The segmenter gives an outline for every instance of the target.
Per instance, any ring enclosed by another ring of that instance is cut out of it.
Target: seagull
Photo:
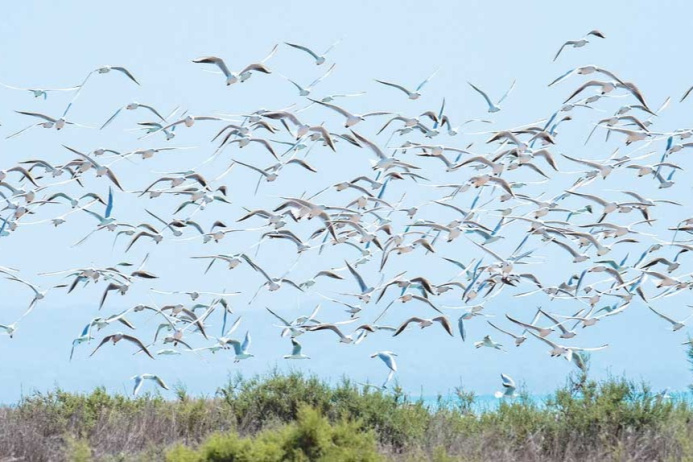
[[[98,68],[90,73],[82,84],[81,83],[80,90],[82,86],[83,87],[87,80],[92,74],[96,73],[100,74],[104,74],[108,73],[113,70],[121,73],[129,79],[138,85],[140,84],[129,70],[124,67],[120,66],[111,66],[109,65]]]
[[[305,329],[310,332],[325,330],[330,330],[337,334],[339,338],[339,342],[342,343],[350,344],[354,342],[354,340],[351,335],[346,335],[339,329],[338,324],[343,324],[350,323],[357,320],[359,318],[354,318],[350,320],[338,323],[324,324],[320,324],[312,326],[305,326]]]
[[[369,303],[372,295],[375,292],[376,288],[367,286],[362,277],[346,260],[345,262],[348,270],[356,280],[359,286],[361,293],[356,296],[365,303]]]
[[[135,110],[141,108],[147,109],[159,118],[162,122],[166,122],[166,119],[160,115],[158,111],[151,106],[143,104],[136,102],[132,102],[123,107],[119,108],[100,128],[102,130],[112,122],[119,114],[123,109],[128,110]]]
[[[421,95],[421,91],[426,84],[437,74],[438,70],[435,70],[432,74],[418,85],[414,91],[410,90],[400,85],[393,83],[381,80],[376,79],[375,81],[384,85],[392,87],[400,90],[406,94],[410,100],[417,100]]]
[[[505,374],[501,373],[501,377],[502,381],[503,391],[496,391],[493,395],[497,398],[512,398],[517,396],[515,392],[516,388],[516,385],[513,379],[509,376]]]
[[[288,81],[294,85],[299,91],[299,96],[309,96],[313,90],[315,86],[331,74],[334,69],[336,65],[334,63],[323,75],[316,79],[312,81],[309,85],[304,87],[297,83],[295,81],[285,77]]]
[[[506,314],[506,318],[512,322],[521,326],[527,329],[534,330],[538,332],[539,336],[543,338],[549,335],[554,331],[553,327],[545,328],[538,327],[532,324],[528,324],[517,320]]]
[[[169,387],[165,383],[159,376],[153,374],[147,373],[138,375],[134,376],[130,379],[135,381],[133,392],[133,396],[137,396],[145,380],[151,380],[157,383],[159,387],[169,391]]]
[[[681,321],[676,321],[669,317],[659,312],[652,307],[648,304],[648,308],[657,315],[668,322],[672,325],[672,329],[674,332],[679,330],[685,327],[685,323],[691,316]]]
[[[267,74],[271,74],[271,70],[264,65],[264,62],[273,56],[278,46],[275,46],[268,56],[258,63],[254,63],[247,66],[237,73],[229,70],[223,59],[215,56],[209,56],[195,59],[191,62],[201,64],[212,64],[218,67],[226,78],[226,85],[229,86],[239,81],[242,82],[250,78],[252,72],[258,72]]]
[[[65,118],[67,111],[59,118],[56,118],[48,116],[44,114],[35,112],[19,111],[14,111],[20,114],[38,118],[45,121],[37,124],[40,125],[44,128],[54,128],[59,131],[64,128],[65,124],[73,124],[73,122],[68,122]],[[27,129],[25,129],[8,136],[8,138],[13,137],[17,135]]]
[[[506,352],[503,348],[503,345],[492,340],[493,339],[489,336],[491,335],[485,335],[482,341],[475,342],[474,344],[475,348],[487,347],[492,348]]]
[[[586,75],[594,73],[600,73],[605,75],[611,78],[620,83],[623,83],[621,79],[611,72],[607,70],[594,65],[586,65],[588,66],[583,66],[570,70],[553,81],[547,86],[552,86],[566,79],[574,74],[582,75]]]
[[[138,346],[140,350],[145,352],[150,358],[155,359],[151,354],[147,348],[140,340],[133,336],[127,335],[119,332],[115,334],[109,335],[104,338],[91,354],[90,357],[94,355],[99,348],[111,340],[115,346],[120,340],[126,340]]]
[[[74,353],[75,347],[83,343],[89,342],[95,338],[91,334],[91,330],[93,326],[92,321],[90,323],[86,325],[79,337],[75,338],[72,342],[72,346],[69,360],[71,361],[73,357]]]
[[[254,355],[248,353],[247,351],[250,346],[251,338],[249,332],[246,333],[244,340],[242,343],[236,340],[230,339],[225,342],[232,345],[234,349],[235,354],[235,358],[234,362],[237,363],[242,360],[254,357]]]
[[[504,101],[514,88],[516,81],[513,81],[510,87],[505,93],[498,101],[498,102],[494,104],[485,92],[484,92],[476,86],[469,82],[468,83],[471,87],[479,93],[486,101],[488,105],[488,112],[491,113],[499,112],[501,109],[500,104]]]
[[[502,329],[496,326],[496,325],[489,321],[486,322],[493,327],[495,329],[513,338],[516,346],[518,347],[528,338],[524,335],[519,335],[519,336],[508,331]]]
[[[551,346],[550,354],[552,357],[563,356],[569,361],[571,361],[575,352],[588,351],[597,351],[602,350],[608,347],[608,343],[599,347],[591,348],[570,347],[557,344],[546,338],[535,334],[532,332],[530,332],[531,335]]]
[[[337,45],[341,42],[341,39],[332,44],[327,50],[320,55],[316,53],[309,48],[295,43],[283,42],[287,45],[293,48],[303,51],[307,53],[314,58],[316,65],[321,65],[325,63],[326,59],[326,55]]]
[[[309,359],[311,358],[303,354],[302,353],[302,346],[295,338],[291,338],[292,346],[292,353],[289,355],[285,355],[283,359]]]
[[[450,336],[454,336],[450,322],[448,318],[444,316],[440,316],[430,319],[426,319],[414,316],[408,319],[401,324],[394,333],[392,337],[397,336],[401,333],[408,327],[410,323],[418,323],[420,328],[423,329],[430,326],[435,322],[438,322]]]
[[[570,40],[565,42],[560,48],[554,57],[553,61],[557,61],[556,60],[566,46],[571,46],[575,48],[585,47],[584,46],[589,43],[588,37],[593,36],[604,39],[605,35],[598,30],[593,30],[589,32],[584,36],[580,39],[576,40]]]
[[[398,355],[394,352],[388,351],[379,351],[371,355],[371,359],[377,357],[383,361],[390,371],[385,381],[382,386],[383,389],[385,389],[397,371],[397,365],[394,357]]]
[[[14,90],[27,91],[31,92],[35,98],[43,97],[44,100],[46,100],[49,92],[69,92],[81,89],[81,85],[77,85],[73,87],[63,88],[28,88],[16,87],[5,84],[0,81],[0,85],[6,88]]]
[[[368,117],[380,115],[386,115],[390,113],[386,112],[374,112],[366,113],[362,115],[352,113],[340,107],[330,103],[326,103],[318,100],[310,99],[309,100],[313,102],[329,108],[337,112],[346,118],[344,127],[349,128],[364,120]]]
[[[187,127],[192,127],[196,121],[215,120],[213,121],[222,120],[218,117],[208,116],[197,116],[189,115],[177,121],[167,125],[159,129],[158,131],[165,131],[169,129],[178,125],[183,124]]]

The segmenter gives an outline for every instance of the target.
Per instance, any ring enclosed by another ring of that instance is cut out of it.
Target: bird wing
[[[40,113],[31,112],[19,111],[14,111],[20,114],[40,118],[47,121],[52,122],[56,122],[56,119],[50,117]]]
[[[393,83],[376,79],[375,80],[375,81],[384,85],[392,87],[400,90],[408,95],[414,93],[410,91],[404,87],[400,85]]]
[[[510,87],[509,88],[498,101],[497,104],[499,105],[507,98],[514,88],[516,83],[516,79],[515,81],[514,79]]]
[[[284,325],[285,326],[291,326],[291,323],[290,323],[285,319],[274,312],[268,307],[266,307],[267,311],[268,311],[275,317],[281,321]]]
[[[311,55],[316,60],[320,58],[317,54],[310,49],[304,46],[297,44],[287,42],[283,42],[287,45],[296,49],[302,50],[303,51]]]
[[[345,262],[350,273],[353,275],[357,282],[362,292],[366,292],[368,289],[363,279],[360,275],[349,263],[345,261]]]
[[[446,331],[450,336],[454,336],[453,332],[452,327],[449,320],[446,316],[440,316],[432,319],[435,321],[439,322]]]
[[[426,321],[422,318],[418,317],[411,317],[403,322],[397,329],[394,333],[392,337],[397,336],[401,333],[407,328],[409,324],[413,322],[418,323],[424,322]]]
[[[490,109],[494,107],[494,105],[486,93],[471,83],[469,81],[468,84],[480,94],[486,101]]]
[[[576,68],[577,69],[572,69],[568,71],[562,75],[557,78],[548,85],[549,87],[560,82],[565,79],[572,74],[578,69]]]
[[[231,72],[230,71],[223,60],[223,59],[213,56],[206,57],[200,58],[193,60],[194,63],[200,63],[213,64],[217,66],[227,78],[231,76]]]
[[[121,107],[100,127],[100,130],[104,129],[107,126],[111,123],[122,110],[123,108]]]
[[[114,335],[110,335],[105,337],[104,337],[97,347],[94,350],[91,354],[90,357],[93,356],[100,347],[109,341],[114,337]]]
[[[138,85],[140,85],[140,84],[128,69],[118,66],[113,66],[115,67],[111,67],[111,69],[118,71],[122,73],[128,77],[131,80]]]
[[[291,339],[292,345],[292,354],[293,356],[297,356],[301,354],[302,347],[300,343],[294,338]]]
[[[145,345],[137,338],[133,336],[127,335],[123,335],[122,338],[131,342],[135,344],[152,359],[154,359],[154,358]]]

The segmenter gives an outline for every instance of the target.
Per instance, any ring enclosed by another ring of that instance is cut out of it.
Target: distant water
[[[498,408],[501,402],[510,403],[518,399],[528,400],[539,407],[544,407],[549,399],[552,395],[525,395],[521,398],[517,397],[513,398],[497,398],[491,394],[485,394],[483,395],[475,395],[473,401],[469,407],[470,410],[476,413],[487,411],[492,411]],[[412,402],[421,401],[430,408],[435,409],[441,407],[456,408],[465,403],[455,394],[436,396],[417,396],[412,394],[408,396]],[[693,393],[686,391],[657,392],[653,392],[653,396],[661,393],[664,399],[679,402],[686,402],[693,407]]]

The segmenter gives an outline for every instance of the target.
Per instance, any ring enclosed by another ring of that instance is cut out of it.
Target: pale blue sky
[[[693,81],[685,56],[692,7],[689,2],[583,2],[579,5],[550,2],[483,2],[353,1],[340,7],[318,2],[121,2],[111,5],[93,2],[54,3],[26,1],[7,5],[0,26],[0,82],[18,86],[70,86],[79,83],[89,71],[104,64],[127,66],[143,84],[140,88],[115,73],[92,78],[69,113],[71,121],[99,127],[117,108],[135,100],[169,112],[178,106],[198,115],[252,111],[261,107],[281,108],[299,100],[294,89],[279,73],[308,84],[328,68],[314,66],[306,55],[283,46],[268,63],[274,75],[257,75],[245,84],[225,87],[222,78],[189,61],[204,55],[221,55],[234,70],[264,57],[275,44],[290,40],[322,50],[340,38],[344,39],[328,57],[336,71],[317,88],[316,95],[368,91],[366,96],[339,101],[355,111],[387,110],[411,115],[438,108],[444,96],[452,121],[489,116],[481,99],[465,82],[474,82],[498,98],[516,78],[518,84],[491,126],[470,126],[468,132],[507,128],[549,117],[582,78],[547,89],[546,84],[575,65],[598,64],[639,85],[654,108],[671,95],[676,102]],[[319,298],[287,289],[263,297],[249,310],[246,295],[232,302],[244,319],[241,331],[251,330],[256,358],[234,365],[229,355],[146,358],[127,347],[106,348],[87,360],[93,345],[79,349],[73,362],[68,362],[71,341],[97,312],[103,283],[71,294],[51,293],[21,325],[14,339],[1,337],[0,401],[9,402],[32,390],[60,386],[70,390],[88,390],[100,384],[111,390],[130,389],[129,376],[146,371],[159,374],[170,383],[184,382],[192,392],[211,394],[229,373],[254,374],[276,367],[301,369],[335,380],[344,374],[358,381],[382,382],[387,370],[369,354],[385,348],[399,353],[399,383],[412,393],[441,394],[460,384],[482,395],[497,390],[500,372],[507,373],[536,393],[545,393],[563,382],[572,365],[547,356],[545,345],[531,341],[506,353],[474,348],[472,343],[490,332],[482,319],[469,322],[467,343],[444,337],[436,328],[410,332],[397,339],[374,335],[359,346],[340,346],[331,334],[304,335],[301,340],[312,361],[288,363],[280,358],[291,350],[288,341],[280,338],[263,306],[272,306],[289,318],[310,311]],[[151,250],[149,269],[162,277],[154,283],[137,283],[126,297],[112,297],[102,311],[107,314],[153,300],[161,304],[177,299],[150,295],[146,289],[255,290],[262,280],[245,265],[230,272],[218,267],[203,277],[204,264],[187,258],[195,254],[243,252],[254,243],[252,236],[232,235],[217,245],[167,240],[157,246],[137,245],[123,258],[123,241],[112,251],[112,235],[95,236],[81,247],[69,247],[95,225],[89,217],[74,213],[62,227],[27,226],[0,242],[0,265],[20,268],[25,277],[44,285],[61,280],[36,277],[37,273],[90,265],[107,266],[126,259],[136,262]],[[655,388],[683,389],[691,381],[682,346],[686,331],[675,333],[637,302],[626,313],[580,333],[573,345],[594,346],[609,342],[610,348],[592,356],[593,375],[622,374],[649,381]],[[167,145],[158,136],[139,141],[130,129],[147,116],[128,111],[104,131],[70,127],[62,131],[36,129],[8,141],[4,137],[32,122],[12,111],[29,110],[60,116],[72,95],[51,94],[46,102],[28,94],[0,88],[1,169],[28,158],[44,158],[59,163],[71,159],[60,143],[88,151],[101,146],[123,151]],[[207,227],[216,217],[232,221],[239,216],[239,205],[271,207],[280,195],[311,194],[335,182],[348,180],[368,170],[369,152],[347,149],[337,155],[318,147],[308,158],[321,172],[319,178],[288,167],[274,185],[263,184],[257,196],[251,195],[257,178],[237,166],[226,178],[235,206],[212,205],[203,219]],[[181,128],[171,145],[197,148],[159,155],[135,166],[122,161],[114,166],[126,189],[141,189],[160,171],[187,170],[207,158],[214,148],[208,143],[219,126],[200,123],[191,129]],[[622,142],[618,138],[603,144],[603,134],[584,148],[583,143],[594,122],[608,113],[575,110],[575,121],[562,127],[558,152],[597,159],[608,157]],[[556,312],[571,313],[573,306],[549,302],[542,296],[514,299],[510,290],[489,302],[486,310],[499,321],[505,311],[528,319],[538,303]],[[661,192],[649,184],[646,194],[682,200],[686,207],[662,209],[660,232],[676,218],[691,216],[690,163],[683,152],[677,159],[685,169],[674,188]],[[386,267],[386,278],[406,268],[441,281],[453,277],[454,269],[428,257],[413,256]],[[0,280],[0,324],[15,321],[32,295],[21,286]],[[272,274],[282,274],[296,257],[289,244],[273,242],[262,246],[257,261]],[[355,253],[329,249],[324,256],[305,255],[291,274],[301,281],[323,266],[339,266]],[[541,250],[547,262],[533,271],[557,285],[572,269],[566,254],[549,248]],[[228,150],[204,172],[211,177],[224,169],[232,157],[268,166],[271,158],[258,147]],[[416,103],[372,81],[375,77],[414,86],[437,68],[441,69]],[[689,126],[692,101],[670,106],[654,127],[662,131]],[[130,195],[117,194],[113,215],[128,221],[146,220],[141,201]],[[607,35],[578,50],[569,49],[554,63],[552,59],[562,41],[579,38],[595,27]],[[589,190],[641,188],[631,172],[619,172],[606,183],[594,183]],[[656,305],[678,319],[688,316],[689,294]],[[467,261],[472,254],[464,239],[439,248],[441,254]],[[314,123],[326,122],[337,128],[340,120],[326,110],[311,108],[304,114]],[[318,291],[328,294],[355,289],[349,277],[343,282],[321,281]],[[155,321],[147,315],[132,315],[138,334],[149,338]],[[575,176],[531,190],[549,195],[569,187]],[[149,208],[170,215],[176,201],[144,201]],[[480,149],[485,137],[460,137],[438,141],[462,147],[475,140]],[[392,324],[424,308],[398,305]],[[493,249],[511,249],[522,237],[509,228],[506,241]],[[436,196],[420,191],[407,197],[406,205],[416,205]],[[104,195],[108,184],[89,175],[87,187]],[[337,306],[323,306],[324,317],[335,321],[343,316]],[[381,125],[379,121],[364,123],[362,131],[372,137]],[[372,283],[378,282],[376,262],[363,271]],[[425,217],[449,219],[446,212],[432,208]],[[332,191],[322,198],[325,202],[346,200]],[[407,188],[398,185],[388,198],[395,201]],[[297,227],[306,236],[317,225],[310,223]],[[378,310],[371,307],[362,320],[372,320]],[[452,297],[440,299],[443,305],[461,304]],[[612,253],[619,260],[629,251],[625,247]],[[438,175],[437,182],[467,179]],[[458,205],[468,206],[474,196],[470,192]],[[52,213],[40,212],[35,220],[50,218]],[[438,173],[441,165],[421,162]],[[512,342],[494,333],[495,338],[508,346]],[[566,171],[579,170],[562,159]],[[623,101],[603,106],[611,111]]]

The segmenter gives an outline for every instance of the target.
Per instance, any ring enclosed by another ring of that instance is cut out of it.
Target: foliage
[[[195,451],[180,445],[167,453],[166,460],[170,462],[223,462],[234,461],[241,462],[264,461],[268,462],[297,461],[368,462],[381,460],[382,456],[378,454],[374,434],[362,430],[360,424],[343,420],[337,423],[332,424],[316,410],[303,405],[298,411],[296,422],[271,430],[266,430],[252,437],[241,438],[236,432],[214,434]]]
[[[411,399],[397,389],[386,391],[345,381],[332,385],[317,378],[296,373],[284,375],[275,372],[263,377],[234,377],[211,398],[192,397],[180,389],[176,401],[149,394],[134,398],[110,394],[99,388],[88,394],[67,393],[61,390],[34,394],[12,407],[0,407],[0,454],[4,457],[28,460],[179,461],[234,460],[400,460],[404,461],[509,460],[693,460],[693,410],[685,399],[670,398],[653,392],[646,385],[615,377],[597,383],[582,373],[570,378],[566,385],[541,401],[524,394],[488,407],[479,406],[472,394],[461,389],[430,404]]]

